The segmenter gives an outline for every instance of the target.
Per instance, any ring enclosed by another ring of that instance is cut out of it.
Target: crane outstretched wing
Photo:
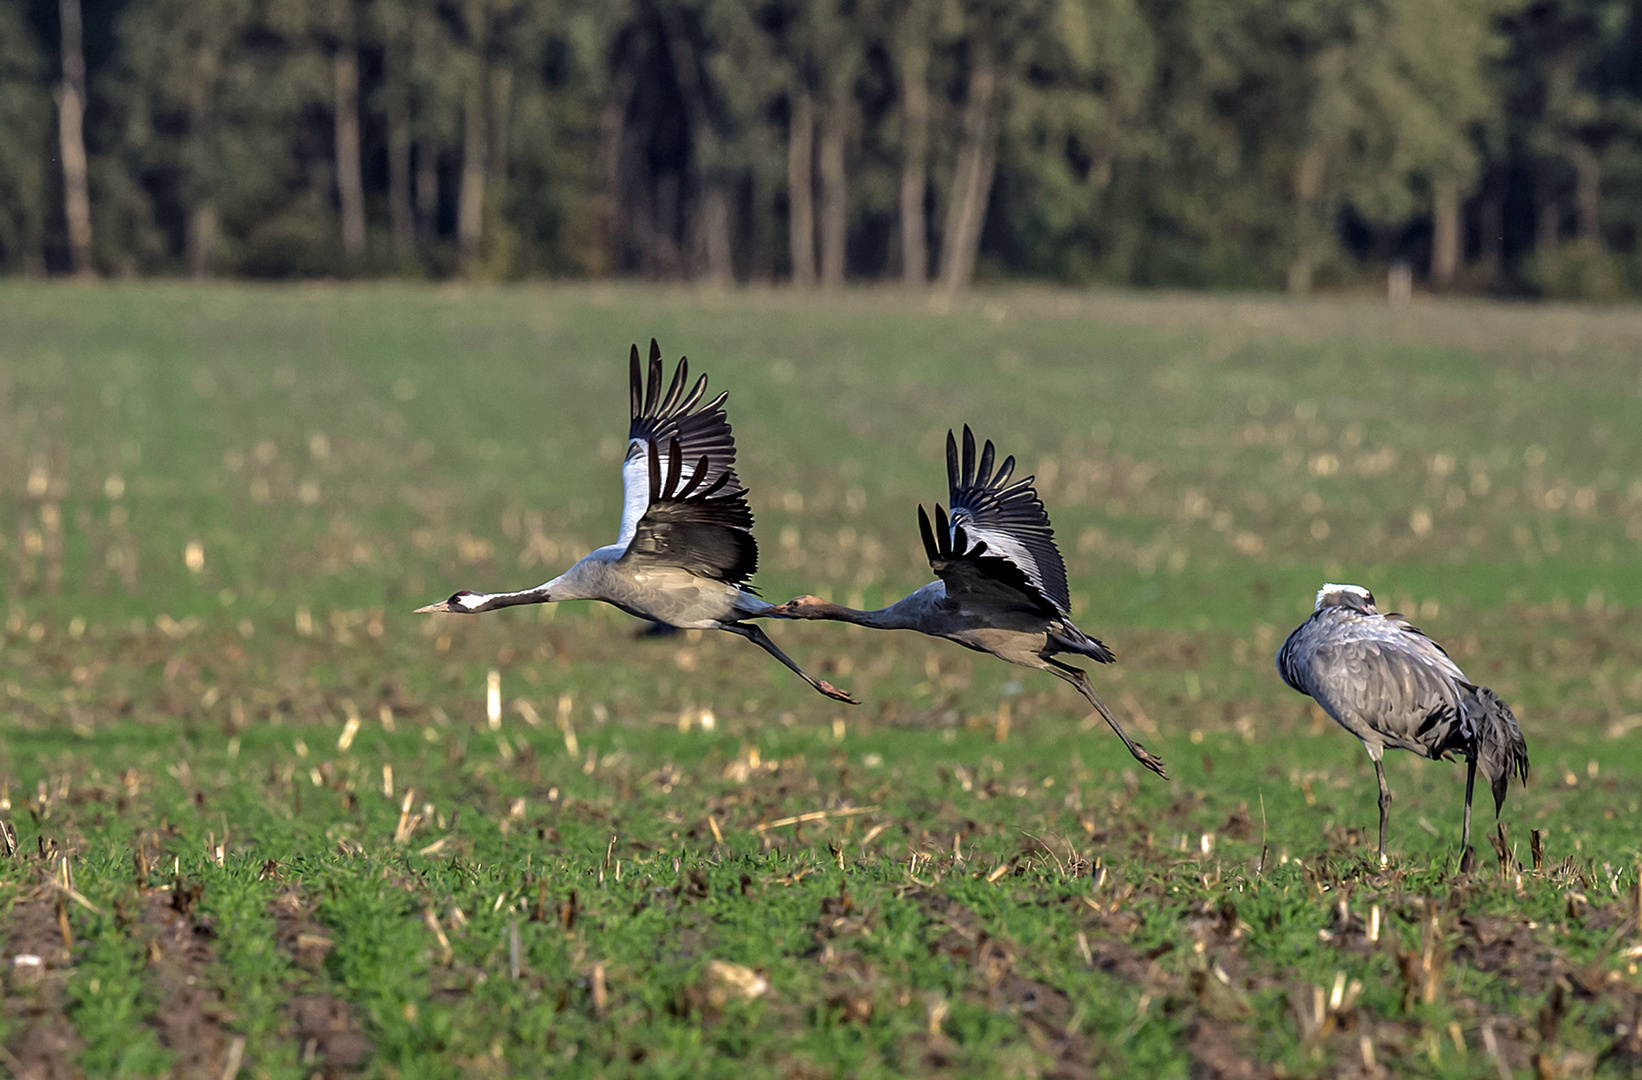
[[[698,575],[743,587],[757,568],[757,545],[751,533],[753,517],[744,492],[735,484],[733,470],[715,469],[709,457],[698,458],[692,466],[686,466],[680,438],[668,442],[666,457],[662,456],[655,439],[647,439],[644,459],[647,471],[646,508],[636,523],[622,562],[680,567]]]
[[[995,612],[1026,610],[1053,620],[1063,614],[1012,560],[991,555],[986,543],[972,540],[963,527],[948,519],[946,511],[936,504],[934,525],[921,504],[918,509],[920,532],[931,567],[944,584],[949,597],[976,604]]]
[[[1007,456],[994,472],[995,448],[988,439],[977,463],[975,438],[969,426],[964,426],[961,462],[953,432],[948,433],[946,449],[951,510],[950,523],[942,522],[939,532],[946,542],[943,547],[934,546],[927,531],[924,539],[932,562],[959,560],[973,565],[967,574],[980,573],[1029,596],[1037,606],[1046,606],[1049,614],[1069,615],[1070,605],[1064,561],[1055,545],[1047,512],[1032,485],[1031,476],[1011,484],[1016,459]]]
[[[1393,614],[1363,615],[1338,609],[1323,609],[1295,631],[1282,650],[1279,667],[1285,681],[1313,698],[1332,716],[1350,728],[1353,720],[1369,725],[1390,743],[1437,756],[1471,738],[1473,722],[1464,702],[1474,688],[1439,644]]]
[[[699,463],[705,458],[709,470],[701,482],[710,486],[727,475],[724,491],[742,491],[734,471],[735,445],[723,405],[727,395],[723,393],[703,404],[708,379],[703,375],[688,390],[688,358],[681,358],[671,381],[663,393],[663,364],[658,343],[652,338],[646,381],[636,343],[630,351],[630,417],[629,440],[623,465],[624,507],[617,544],[629,545],[639,521],[650,505],[650,471],[647,447],[652,440],[664,448],[676,440],[686,463],[682,479],[688,480]]]

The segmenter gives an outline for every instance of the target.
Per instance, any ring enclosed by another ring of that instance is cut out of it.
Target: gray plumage
[[[688,361],[681,359],[665,395],[660,347],[652,339],[646,384],[635,345],[630,355],[630,445],[622,467],[625,494],[618,542],[592,551],[559,576],[536,587],[515,592],[481,593],[464,590],[417,612],[479,613],[517,605],[577,600],[601,600],[642,619],[682,629],[719,629],[752,640],[824,695],[854,704],[849,694],[807,674],[748,619],[771,615],[774,607],[754,594],[746,584],[757,568],[757,546],[752,534],[753,516],[734,468],[735,446],[720,395],[703,405],[705,375],[687,392]]]
[[[1468,764],[1461,852],[1468,852],[1472,787],[1478,769],[1489,782],[1499,815],[1512,774],[1525,783],[1529,765],[1525,741],[1511,709],[1489,689],[1470,682],[1441,646],[1394,613],[1379,613],[1369,592],[1355,585],[1329,585],[1319,591],[1313,614],[1290,635],[1277,654],[1277,668],[1286,685],[1313,698],[1339,724],[1361,740],[1375,766],[1381,794],[1380,856],[1383,862],[1390,797],[1381,762],[1385,748],[1402,748],[1434,760],[1462,756]]]
[[[768,613],[777,617],[842,621],[880,629],[906,629],[949,640],[1014,664],[1048,672],[1070,683],[1092,704],[1139,762],[1166,778],[1164,762],[1131,739],[1095,691],[1085,671],[1055,658],[1062,654],[1077,654],[1105,664],[1116,659],[1104,644],[1081,631],[1070,618],[1065,569],[1044,507],[1028,477],[1011,483],[1015,462],[1011,456],[994,470],[995,448],[988,440],[977,462],[975,438],[966,424],[961,459],[956,440],[950,430],[946,441],[951,517],[937,504],[934,524],[920,505],[918,522],[929,561],[938,578],[883,610],[863,611],[799,595]]]

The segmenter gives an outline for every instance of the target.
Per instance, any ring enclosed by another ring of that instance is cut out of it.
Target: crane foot
[[[835,700],[854,705],[861,703],[852,697],[847,691],[841,690],[822,680],[817,680],[816,688],[825,695]]]
[[[1164,761],[1151,753],[1137,743],[1129,747],[1135,759],[1162,778],[1168,779]]]

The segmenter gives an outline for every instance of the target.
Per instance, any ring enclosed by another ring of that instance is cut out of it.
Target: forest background
[[[472,279],[606,277],[834,286],[851,279],[959,289],[976,279],[1303,291],[1376,285],[1398,263],[1431,289],[1606,299],[1642,290],[1642,0],[304,0],[0,0],[0,272],[33,274]]]

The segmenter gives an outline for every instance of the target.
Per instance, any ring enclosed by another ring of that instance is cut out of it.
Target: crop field
[[[1574,1077],[1642,1075],[1642,312],[1500,305],[997,291],[952,303],[891,293],[709,293],[624,286],[470,290],[415,287],[59,286],[0,284],[0,1073],[24,1077],[1336,1077]],[[615,608],[567,603],[468,617],[410,613],[461,588],[495,591],[543,582],[617,532],[630,344],[654,337],[725,391],[761,543],[760,591],[879,607],[927,581],[915,507],[945,500],[944,434],[965,421],[1036,475],[1068,564],[1077,622],[1118,654],[1092,678],[1128,730],[1169,763],[1168,781],[1145,772],[1069,686],[938,640],[822,623],[765,623],[793,658],[861,699],[855,708],[819,697],[751,644],[717,632],[655,636]],[[1358,582],[1413,619],[1515,708],[1531,750],[1530,784],[1511,788],[1498,826],[1478,791],[1473,871],[1458,868],[1464,766],[1390,753],[1391,864],[1377,865],[1374,771],[1360,745],[1277,678],[1273,656],[1324,581]]]

